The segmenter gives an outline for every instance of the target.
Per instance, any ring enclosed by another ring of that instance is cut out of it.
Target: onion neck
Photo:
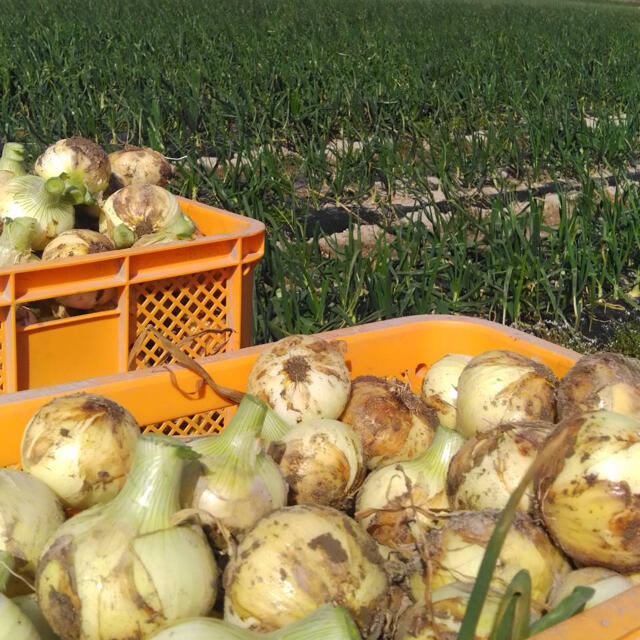
[[[35,218],[25,217],[13,219],[5,218],[2,234],[0,236],[0,245],[7,247],[20,253],[31,252],[31,241],[32,235],[35,229],[36,222]]]
[[[24,175],[26,172],[24,168],[24,163],[26,155],[25,147],[22,143],[9,142],[4,145],[2,153],[0,157],[0,170],[8,171],[12,173],[16,176]]]
[[[323,605],[313,612],[281,629],[263,635],[269,640],[290,640],[294,638],[301,640],[360,640],[361,635],[349,612],[341,606]]]
[[[157,435],[145,435],[139,437],[132,467],[120,492],[109,504],[109,510],[113,509],[119,517],[125,517],[130,520],[135,520],[139,534],[145,534],[173,527],[172,516],[181,509],[179,497],[181,476],[185,458],[194,456],[187,447],[175,443]]]
[[[433,440],[431,444],[426,451],[408,462],[401,463],[405,469],[428,470],[431,475],[439,479],[444,483],[451,460],[465,441],[464,437],[458,432],[452,429],[439,425]]]
[[[204,456],[223,456],[232,454],[239,457],[248,453],[251,442],[255,442],[261,431],[266,411],[266,406],[264,402],[249,394],[245,394],[242,399],[231,421],[220,434],[197,440],[191,444],[192,449]]]

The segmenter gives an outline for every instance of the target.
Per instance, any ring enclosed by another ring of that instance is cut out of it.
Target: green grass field
[[[640,162],[640,8],[632,4],[562,0],[218,0],[80,2],[76,0],[5,0],[0,18],[0,139],[27,141],[33,157],[56,138],[84,134],[111,150],[124,142],[149,145],[180,161],[180,174],[172,188],[177,192],[263,220],[268,225],[268,251],[256,274],[254,341],[261,342],[295,332],[310,332],[403,315],[434,312],[477,315],[529,329],[582,349],[609,347],[638,355],[635,299],[640,253],[640,189],[625,176]],[[557,217],[549,219],[538,184],[560,188],[570,180],[573,198],[563,196]],[[378,241],[363,252],[359,222],[377,225]],[[328,253],[321,237],[346,230],[346,240]],[[619,192],[609,198],[596,174],[605,172]],[[210,167],[197,162],[200,157],[217,158]],[[437,205],[434,190],[446,201]]]

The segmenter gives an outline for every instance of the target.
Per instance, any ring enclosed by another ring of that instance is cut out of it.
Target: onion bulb
[[[396,380],[389,380],[373,376],[359,376],[353,381],[350,399],[340,419],[351,426],[362,440],[367,466],[371,469],[397,461],[410,459],[425,451],[432,441],[437,425],[436,413],[407,387]]]
[[[191,239],[188,237],[182,237],[166,231],[161,231],[153,233],[146,234],[137,239],[132,246],[137,247],[154,246],[176,242],[185,242]]]
[[[431,584],[433,589],[455,582],[471,584],[475,581],[485,550],[496,523],[499,511],[477,511],[459,512],[445,519],[441,528],[430,530],[426,537],[432,565]],[[535,525],[531,519],[521,512],[516,511],[514,520],[501,549],[497,565],[491,580],[492,587],[503,592],[519,569],[528,569],[531,579],[532,600],[536,608],[541,608],[547,600],[550,591],[558,579],[571,569],[567,562],[548,537],[542,528]]]
[[[548,440],[558,443],[557,454],[546,460],[537,477],[536,486],[539,509],[546,528],[559,546],[573,559],[582,565],[602,566],[624,573],[640,570],[640,537],[638,531],[640,524],[640,421],[628,416],[607,411],[598,411],[569,417],[558,424]]]
[[[354,431],[348,426],[339,421],[325,418],[317,418],[308,420],[293,428],[285,435],[279,445],[281,452],[277,457],[279,466],[290,488],[291,499],[293,503],[312,503],[325,505],[340,509],[344,507],[352,494],[359,486],[364,476],[365,470],[362,446]]]
[[[466,364],[471,360],[471,356],[460,354],[447,354],[429,367],[422,382],[421,391],[421,396],[427,406],[432,407],[437,413],[439,422],[442,426],[454,429],[456,424],[457,386],[459,377]]]
[[[430,594],[434,619],[431,618],[430,613],[425,604],[424,596],[400,615],[394,640],[447,640],[456,638],[461,626],[467,607],[471,591],[470,585],[463,583],[451,583],[433,590]],[[498,614],[501,602],[501,595],[491,589],[485,600],[475,633],[474,640],[489,640]]]
[[[240,628],[223,621],[211,618],[196,618],[179,622],[168,626],[161,631],[149,637],[149,640],[282,640],[306,639],[311,640],[317,639],[336,640],[361,640],[361,636],[349,612],[344,607],[338,607],[327,604],[319,607],[313,612],[298,620],[287,625],[281,629],[265,634]]]
[[[558,412],[560,420],[573,414],[601,410],[606,410],[631,416],[640,419],[640,361],[615,353],[602,352],[581,357],[565,375],[558,384]]]
[[[110,170],[109,158],[104,150],[96,143],[84,137],[76,136],[59,140],[47,148],[37,159],[34,166],[35,174],[44,178],[63,177],[65,181],[81,190],[86,189],[93,196],[99,197],[109,184]]]
[[[527,420],[555,421],[555,390],[558,379],[546,365],[514,352],[506,350],[496,350],[485,352],[472,358],[460,375],[458,382],[458,390],[456,428],[467,437],[493,429],[500,423]]]
[[[245,394],[232,420],[220,434],[194,440],[189,446],[201,456],[194,467],[186,474],[181,499],[184,506],[194,508],[213,516],[217,524],[212,528],[216,545],[224,549],[226,530],[238,539],[263,516],[286,504],[288,488],[276,463],[262,451],[258,437],[266,409],[265,404],[249,394]]]
[[[477,434],[465,442],[453,459],[449,468],[447,480],[447,491],[452,508],[459,510],[479,510],[495,508],[502,509],[535,458],[545,439],[556,426],[551,423],[536,421],[504,423],[492,431]],[[522,510],[533,514],[534,505],[532,485],[526,491],[518,506]]]
[[[8,142],[4,144],[0,158],[0,172],[6,171],[10,173],[14,176],[24,175],[26,172],[24,166],[26,151],[25,147],[22,143]]]
[[[24,470],[43,481],[57,494],[66,505],[79,509],[110,500],[116,495],[123,485],[131,465],[139,432],[139,428],[135,420],[126,409],[108,398],[96,394],[78,393],[55,398],[40,408],[28,423],[21,444],[21,459]]]
[[[110,182],[110,189],[114,191],[131,184],[150,184],[165,187],[172,175],[172,166],[162,154],[150,148],[144,147],[126,146],[123,149],[110,153],[109,158],[111,171]]]
[[[28,582],[33,582],[38,558],[49,538],[64,521],[64,515],[61,504],[51,489],[40,480],[25,472],[6,468],[0,470],[0,551],[8,555],[12,565],[12,570]],[[24,583],[15,577],[10,577],[5,593],[11,594],[23,591]]]
[[[575,588],[581,586],[591,587],[595,592],[585,605],[585,609],[591,608],[633,587],[633,582],[626,577],[616,572],[600,567],[585,567],[572,571],[564,576],[551,592],[548,605],[550,609],[557,606],[561,600],[570,595]]]
[[[297,505],[280,509],[261,519],[242,541],[226,569],[224,578],[225,590],[224,617],[227,622],[258,631],[270,631],[281,628],[310,613],[323,603],[331,603],[347,607],[364,637],[376,637],[386,610],[388,581],[376,543],[347,515],[334,509],[317,505]]]
[[[0,592],[0,640],[41,640],[41,637],[34,626],[29,619],[21,610],[17,605]]]
[[[96,506],[71,518],[57,530],[39,560],[36,581],[36,591],[42,612],[54,631],[64,640],[127,640],[144,638],[168,623],[181,618],[204,615],[209,612],[216,598],[218,574],[214,557],[201,528],[196,525],[174,523],[179,509],[179,487],[185,456],[194,455],[187,448],[164,436],[142,435],[137,442],[135,460],[124,487],[110,502]]]
[[[2,189],[5,184],[15,177],[15,175],[13,172],[5,170],[0,170],[0,190]]]
[[[355,517],[369,534],[380,544],[409,556],[415,555],[416,527],[430,528],[435,522],[427,513],[432,510],[449,508],[449,503],[445,490],[445,481],[450,461],[463,443],[463,437],[453,430],[440,426],[431,445],[426,452],[411,460],[376,468],[367,477],[357,495]]]
[[[31,238],[31,247],[35,250],[42,250],[48,242],[62,232],[73,228],[75,223],[74,200],[71,192],[60,178],[51,178],[47,180],[33,175],[17,176],[5,183],[0,190],[0,217],[4,219],[33,218],[36,222]]]
[[[147,234],[163,231],[182,237],[191,237],[196,229],[194,223],[181,211],[177,198],[167,190],[155,185],[143,184],[132,184],[121,189],[110,195],[103,205],[100,214],[99,231],[109,237],[118,249],[130,247],[136,240]]]
[[[0,266],[8,266],[28,262],[39,262],[38,257],[31,251],[31,239],[34,233],[36,226],[36,222],[35,218],[24,217],[14,220],[7,218],[3,219],[2,232],[0,235]]]
[[[251,369],[247,384],[247,392],[263,400],[289,424],[294,425],[304,420],[318,417],[336,419],[340,416],[346,404],[351,385],[349,370],[344,359],[343,342],[330,342],[314,336],[292,335],[265,346]]]

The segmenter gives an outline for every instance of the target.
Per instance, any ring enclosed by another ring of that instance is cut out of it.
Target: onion
[[[0,553],[4,552],[11,564],[13,571],[29,582],[33,582],[37,561],[48,539],[64,521],[64,514],[60,503],[54,493],[40,480],[24,472],[10,469],[0,469]],[[12,577],[6,588],[7,594],[23,592],[24,583]]]
[[[252,367],[247,383],[247,392],[263,400],[289,424],[294,425],[308,419],[319,417],[337,419],[345,408],[351,385],[349,371],[344,359],[343,342],[329,342],[315,336],[293,335],[266,346]]]
[[[430,597],[435,620],[432,620],[423,598],[420,599],[400,616],[394,640],[447,640],[456,638],[461,626],[470,595],[470,588],[468,584],[462,583],[451,583],[432,591]],[[489,640],[499,610],[501,599],[499,594],[490,591],[485,601],[475,633],[474,640]]]
[[[433,439],[437,423],[435,411],[429,407],[407,387],[396,380],[392,380],[371,376],[360,376],[353,381],[350,399],[340,419],[351,426],[362,440],[367,465],[369,469],[397,461],[410,459],[425,451]]]
[[[602,352],[595,354],[581,357],[560,381],[558,388],[558,412],[560,420],[573,414],[594,411],[602,409],[631,416],[640,419],[640,361],[620,354]]]
[[[437,413],[439,422],[442,426],[454,429],[456,424],[457,386],[459,377],[466,364],[471,360],[471,356],[459,354],[447,354],[436,362],[428,369],[421,386],[421,396],[427,406],[432,407]]]
[[[25,217],[35,219],[35,227],[31,236],[31,247],[36,250],[42,250],[48,242],[62,232],[73,228],[75,223],[74,200],[73,192],[66,188],[64,182],[58,178],[45,179],[31,175],[17,176],[3,184],[0,190],[0,217],[14,219]]]
[[[195,225],[180,209],[177,198],[168,191],[158,186],[145,184],[132,184],[116,191],[103,204],[100,216],[99,230],[113,241],[117,249],[129,247],[138,239],[145,235],[161,231],[173,234],[179,237],[191,237],[195,231]]]
[[[154,435],[143,435],[138,439],[134,464],[123,488],[113,500],[72,517],[59,528],[40,558],[36,578],[36,591],[43,614],[55,632],[64,640],[127,640],[143,638],[175,619],[207,614],[214,603],[217,590],[217,570],[214,558],[201,528],[195,525],[175,525],[176,514],[179,510],[179,490],[184,458],[191,454],[187,448],[166,437]]]
[[[5,218],[3,222],[2,231],[0,235],[0,266],[8,266],[28,262],[39,262],[38,258],[31,250],[31,241],[36,225],[36,220],[33,218],[24,217],[13,220],[9,218]]]
[[[566,574],[554,588],[550,594],[548,606],[552,608],[558,605],[560,601],[571,594],[574,589],[579,586],[587,586],[594,589],[595,593],[585,605],[585,610],[595,606],[633,587],[633,582],[620,574],[610,570],[599,567],[585,567]]]
[[[486,351],[473,358],[461,373],[458,383],[457,415],[456,428],[468,438],[479,432],[489,431],[500,423],[527,420],[555,421],[555,390],[557,379],[551,370],[545,365],[514,352],[503,350]]]
[[[96,143],[86,138],[76,136],[60,140],[48,147],[45,151],[36,161],[34,167],[35,174],[44,178],[58,177],[64,175],[64,179],[70,184],[81,190],[87,189],[91,195],[99,197],[109,184],[110,170],[109,158],[104,150]]]
[[[426,452],[411,460],[377,468],[368,475],[358,493],[356,503],[356,518],[367,532],[380,544],[409,556],[415,554],[415,526],[430,527],[435,523],[425,512],[435,509],[447,509],[449,504],[445,490],[445,481],[450,461],[463,442],[462,436],[455,431],[439,426],[433,442]]]
[[[189,446],[201,456],[198,462],[199,470],[192,469],[183,483],[182,504],[203,511],[214,517],[217,524],[213,529],[216,545],[224,549],[226,530],[239,538],[263,516],[286,504],[288,488],[276,463],[260,449],[259,434],[266,409],[265,404],[250,395],[245,394],[234,417],[221,434],[195,440]]]
[[[114,191],[131,184],[150,184],[165,187],[172,175],[172,167],[162,154],[150,148],[144,147],[127,146],[122,149],[108,154],[111,169],[110,184],[110,189]]]
[[[149,637],[149,640],[283,640],[307,639],[312,640],[316,639],[337,640],[360,640],[361,636],[348,611],[342,607],[338,607],[330,605],[322,605],[306,616],[278,630],[265,634],[242,629],[223,621],[210,618],[197,618],[176,623]]]
[[[354,521],[340,511],[317,505],[298,505],[280,509],[259,521],[240,543],[225,572],[225,621],[257,631],[271,631],[282,627],[312,612],[321,604],[331,603],[347,607],[365,637],[377,637],[385,612],[389,585],[376,544]]]
[[[42,640],[36,629],[28,618],[15,603],[14,603],[0,592],[0,640]]]
[[[335,420],[323,418],[307,420],[290,430],[284,437],[280,445],[282,452],[278,457],[279,466],[290,488],[292,503],[312,503],[330,506],[340,509],[346,506],[348,499],[361,483],[365,473],[362,445],[353,430],[345,424]]]
[[[640,421],[628,416],[607,411],[599,411],[572,416],[560,422],[548,440],[559,442],[557,454],[547,459],[536,480],[536,488],[540,511],[546,528],[557,543],[571,558],[583,565],[601,566],[625,573],[640,570],[640,538],[637,533],[640,526]]]
[[[21,443],[21,458],[23,469],[43,481],[69,506],[81,509],[112,499],[123,486],[133,458],[139,428],[135,420],[125,408],[105,397],[96,394],[78,393],[53,399],[38,410],[28,423]]]
[[[556,426],[551,423],[536,421],[505,423],[490,432],[479,433],[465,442],[453,459],[449,468],[447,480],[447,491],[452,508],[465,510],[502,509],[515,489],[528,468],[535,458],[545,439]],[[533,513],[533,487],[529,486],[518,506],[521,510]]]
[[[134,242],[132,246],[135,247],[154,246],[176,242],[185,242],[190,240],[192,238],[186,237],[182,237],[170,232],[160,231],[159,232],[143,235]]]
[[[432,567],[431,585],[433,589],[455,582],[473,583],[476,578],[485,549],[495,526],[499,512],[487,510],[460,512],[445,519],[441,527],[428,532],[427,541]],[[541,608],[547,600],[549,592],[559,578],[570,570],[569,565],[547,536],[543,529],[535,525],[529,517],[520,512],[516,512],[512,527],[509,531],[500,552],[498,563],[490,584],[499,591],[504,591],[511,580],[520,569],[528,569],[531,579],[532,601],[537,608]]]
[[[77,256],[83,256],[113,250],[114,246],[111,240],[107,237],[95,231],[84,229],[71,229],[60,234],[45,247],[42,256],[42,260],[51,260],[62,259]]]
[[[0,173],[5,171],[15,176],[24,175],[26,172],[24,166],[26,151],[25,147],[22,143],[8,142],[4,144],[0,158]]]
[[[15,177],[15,175],[13,172],[5,170],[0,170],[0,190],[2,189],[5,184]]]

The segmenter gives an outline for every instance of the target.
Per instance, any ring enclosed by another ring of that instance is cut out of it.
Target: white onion
[[[351,385],[349,371],[345,362],[342,347],[343,343],[330,342],[314,336],[294,335],[265,346],[252,368],[247,383],[247,392],[261,399],[274,409],[279,416],[292,425],[317,417],[337,419],[345,408]]]
[[[135,420],[127,410],[113,401],[97,394],[78,393],[55,398],[40,408],[27,424],[21,444],[21,461],[24,469],[47,484],[61,499],[66,505],[79,509],[110,500],[116,495],[124,483],[132,461],[139,429]]]

